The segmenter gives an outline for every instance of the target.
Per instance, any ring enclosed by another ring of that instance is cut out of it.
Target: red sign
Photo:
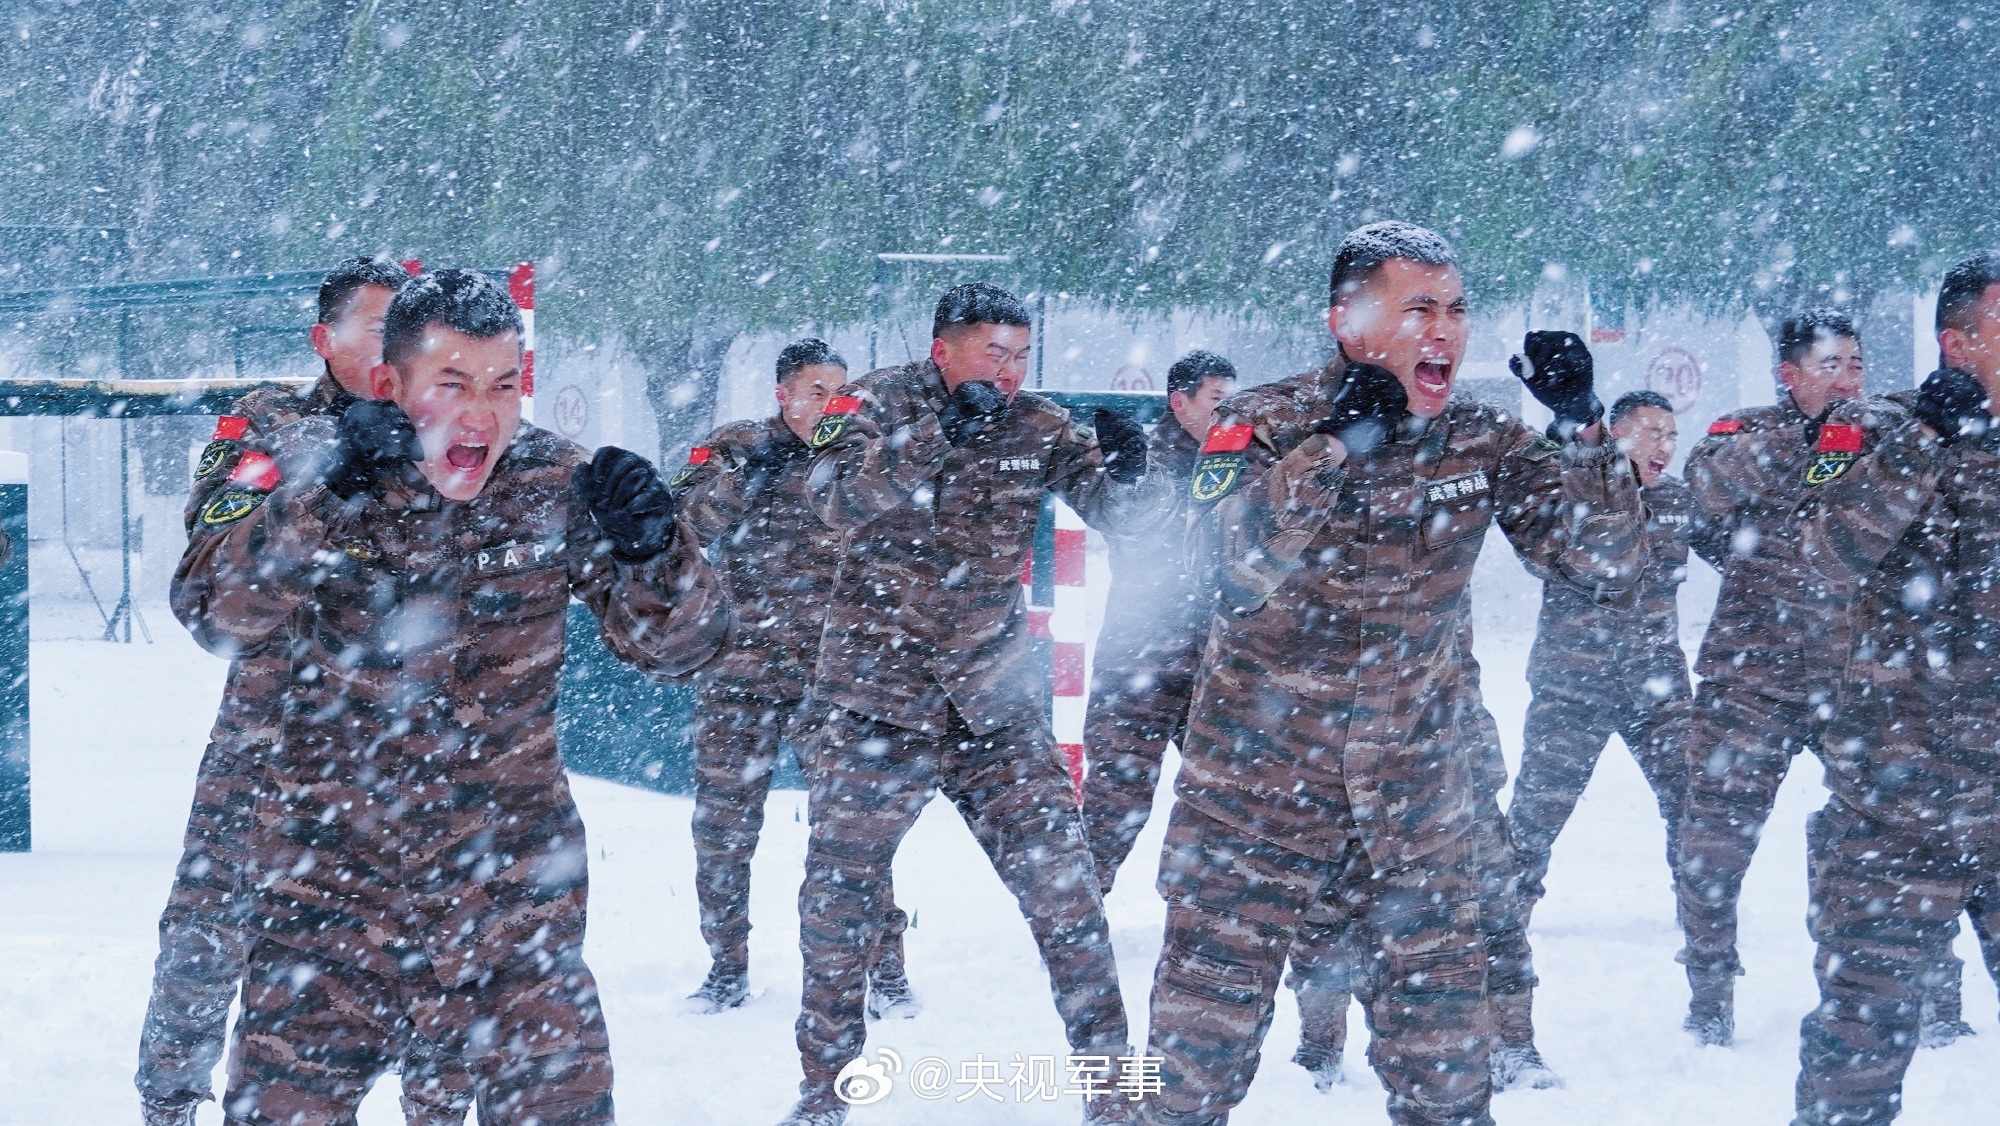
[[[1702,369],[1700,363],[1692,353],[1676,345],[1661,350],[1652,360],[1646,372],[1646,388],[1665,396],[1676,414],[1684,413],[1694,406],[1700,395],[1702,384]]]

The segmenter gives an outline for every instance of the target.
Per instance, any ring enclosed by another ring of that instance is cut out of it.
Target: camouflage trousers
[[[1686,942],[1677,959],[1694,971],[1739,975],[1742,971],[1737,949],[1737,914],[1743,879],[1793,757],[1814,743],[1824,726],[1824,709],[1777,701],[1738,685],[1705,682],[1694,708],[1688,739],[1688,786],[1679,840],[1679,863],[1675,869],[1679,918]]]
[[[766,801],[783,740],[800,749],[794,718],[802,709],[801,702],[760,699],[704,684],[697,701],[695,804],[692,825],[701,931],[714,963],[741,971],[748,965],[750,867],[763,826]],[[894,906],[892,889],[885,883],[883,921],[878,945],[868,967],[901,970],[907,915]]]
[[[1089,767],[1082,788],[1082,812],[1085,835],[1094,858],[1099,886],[1107,893],[1150,815],[1160,777],[1166,743],[1182,739],[1200,658],[1201,637],[1192,633],[1169,640],[1133,643],[1108,642],[1095,670],[1085,721],[1084,741]]]
[[[1158,888],[1169,904],[1165,940],[1152,991],[1149,1053],[1162,1057],[1163,1089],[1143,1103],[1138,1121],[1156,1126],[1220,1126],[1247,1093],[1272,1019],[1275,992],[1288,957],[1303,949],[1314,954],[1348,943],[1371,1034],[1369,1061],[1388,1090],[1389,1118],[1398,1126],[1490,1126],[1486,994],[1487,957],[1480,935],[1477,866],[1469,840],[1454,841],[1411,867],[1376,870],[1352,831],[1339,859],[1319,861],[1252,837],[1176,802],[1163,851]]]
[[[803,1068],[802,1097],[815,1108],[836,1107],[835,1081],[842,1068],[860,1055],[866,1034],[864,964],[883,924],[880,904],[898,846],[936,791],[952,801],[1021,909],[1042,957],[1071,1049],[1080,1054],[1128,1054],[1127,1026],[1101,896],[1078,820],[1074,791],[1047,728],[1036,722],[975,736],[954,709],[944,733],[918,733],[829,707],[810,735],[810,840],[800,901],[803,996],[796,1032]]]
[[[254,825],[261,773],[250,760],[211,742],[200,765],[181,858],[159,925],[160,944],[140,1046],[136,1085],[143,1099],[157,1104],[174,1105],[211,1098],[211,1074],[224,1053],[229,1010],[243,978],[251,944],[244,880],[248,837]],[[433,1084],[406,1094],[407,1120],[414,1126],[440,1126],[462,1122],[472,1099],[469,1077],[447,1061],[432,1068]]]
[[[1532,1043],[1531,994],[1538,983],[1527,933],[1529,904],[1519,893],[1518,870],[1504,820],[1491,796],[1482,794],[1467,845],[1478,883],[1479,930],[1486,959],[1486,990],[1495,1010],[1491,1024],[1496,1044]],[[1350,998],[1360,1000],[1365,1009],[1375,993],[1375,984],[1361,971],[1385,966],[1379,958],[1362,963],[1354,936],[1344,933],[1354,922],[1336,901],[1323,900],[1310,907],[1292,945],[1286,984],[1295,990],[1301,1017],[1301,1043],[1330,1054],[1343,1051]],[[1518,998],[1518,1004],[1504,1005],[1506,998]]]
[[[1579,685],[1535,684],[1524,727],[1524,749],[1507,816],[1507,829],[1520,870],[1522,895],[1531,907],[1543,897],[1552,848],[1583,794],[1610,735],[1621,737],[1651,788],[1666,829],[1668,871],[1674,870],[1688,783],[1688,765],[1684,749],[1692,705],[1684,674],[1659,698],[1635,698],[1622,691],[1592,692]]]
[[[1801,1126],[1843,1126],[1889,1122],[1900,1112],[1902,1080],[1917,1045],[1921,1008],[1926,994],[1935,990],[1956,930],[1956,917],[1972,903],[2000,896],[2000,856],[1966,857],[1877,823],[1834,797],[1809,822],[1809,928],[1818,948],[1815,964],[1821,1002],[1802,1022],[1796,1103]]]
[[[436,1067],[449,1063],[470,1075],[482,1126],[606,1126],[613,1122],[611,1059],[596,985],[577,948],[562,950],[500,969],[472,985],[448,990],[427,974],[392,979],[265,940],[253,947],[245,981],[243,1011],[229,1065],[229,1090],[223,1101],[227,1126],[348,1126],[374,1080],[401,1062],[407,1115],[412,1091],[436,1091],[444,1082]]]

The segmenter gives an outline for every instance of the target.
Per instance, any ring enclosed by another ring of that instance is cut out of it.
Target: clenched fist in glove
[[[1509,358],[1509,368],[1527,387],[1531,394],[1554,414],[1558,431],[1566,438],[1598,421],[1604,410],[1594,391],[1594,368],[1592,356],[1582,340],[1575,333],[1537,330],[1526,334],[1522,353]]]
[[[939,416],[940,425],[948,442],[954,447],[961,447],[996,423],[1008,404],[1008,399],[995,384],[985,381],[970,381],[960,384],[954,389]]]
[[[1408,414],[1408,397],[1405,388],[1393,373],[1375,364],[1349,362],[1345,371],[1345,382],[1335,396],[1329,416],[1315,424],[1313,432],[1333,435],[1352,456],[1363,457],[1393,433]]]
[[[1146,473],[1148,446],[1143,426],[1127,414],[1100,407],[1093,413],[1093,426],[1104,461],[1105,471],[1115,482],[1126,483],[1136,481]]]
[[[672,495],[650,462],[634,453],[611,445],[599,449],[590,462],[576,467],[572,485],[611,544],[614,556],[627,563],[644,563],[671,545],[676,529],[676,507]]]
[[[1914,410],[1916,417],[1938,434],[1942,442],[1948,445],[1962,437],[1976,438],[1984,433],[1992,423],[1986,392],[1974,377],[1956,369],[1941,367],[1928,376],[1919,389]]]
[[[337,424],[337,439],[322,477],[329,491],[345,501],[372,489],[381,472],[421,461],[425,455],[412,421],[400,407],[387,400],[359,400],[346,407]]]

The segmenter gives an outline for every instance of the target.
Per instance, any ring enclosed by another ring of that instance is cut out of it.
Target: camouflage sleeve
[[[195,531],[203,508],[227,483],[245,449],[262,437],[249,410],[240,402],[231,405],[228,413],[218,419],[216,428],[198,458],[184,514],[185,529],[191,534]]]
[[[582,503],[570,505],[568,536],[571,590],[598,620],[601,639],[616,657],[656,679],[688,675],[715,655],[727,637],[731,617],[720,580],[702,556],[699,539],[684,516],[669,548],[644,563],[633,564],[614,559],[609,544]]]
[[[1688,516],[1689,522],[1688,543],[1692,551],[1719,572],[1723,569],[1728,557],[1733,533],[1727,520],[1714,517],[1698,503],[1689,505]]]
[[[189,544],[170,584],[170,607],[200,645],[213,654],[233,658],[253,653],[280,631],[321,580],[337,525],[353,518],[339,510],[314,474],[286,474],[260,444],[242,451],[236,466],[198,511]],[[310,443],[302,436],[285,444],[295,450]]]
[[[1801,557],[1823,578],[1848,591],[1874,571],[1931,505],[1950,456],[1944,447],[1901,407],[1880,399],[1840,403],[1824,425],[1807,480],[1810,487],[1799,511]]]
[[[1093,434],[1067,419],[1051,451],[1047,487],[1094,529],[1107,536],[1131,536],[1149,531],[1172,512],[1174,483],[1166,479],[1166,474],[1150,472],[1133,483],[1118,483],[1103,469],[1103,454]]]
[[[950,447],[933,412],[926,409],[899,409],[898,403],[880,401],[870,389],[851,384],[828,402],[810,443],[815,455],[808,483],[814,511],[827,526],[842,531],[855,529],[904,504],[926,502]]]
[[[1235,455],[1236,479],[1214,503],[1203,502],[1205,469],[1198,469],[1193,486],[1197,503],[1191,512],[1189,557],[1203,590],[1211,594],[1219,608],[1242,617],[1256,613],[1301,564],[1303,554],[1331,517],[1344,479],[1344,467],[1333,459],[1330,439],[1316,433],[1280,458],[1269,440],[1248,423],[1226,423],[1213,429],[1205,451],[1219,457]]]
[[[671,479],[670,486],[685,518],[704,543],[712,543],[726,534],[739,523],[748,503],[741,490],[740,466],[743,452],[729,443],[727,429],[719,429],[691,449],[686,463]]]
[[[1645,560],[1645,514],[1638,482],[1630,461],[1608,442],[1593,446],[1573,441],[1562,445],[1538,436],[1512,419],[1502,431],[1506,447],[1500,459],[1495,486],[1496,519],[1516,551],[1535,573],[1580,589],[1600,603],[1624,607],[1636,604]]]
[[[1764,477],[1764,466],[1760,465],[1760,442],[1753,433],[1741,432],[1741,422],[1720,419],[1687,455],[1683,477],[1699,511],[1705,515],[1713,534],[1725,545],[1734,532],[1736,520],[1741,509],[1757,498],[1756,484]]]

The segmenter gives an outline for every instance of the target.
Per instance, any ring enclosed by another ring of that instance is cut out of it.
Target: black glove
[[[1596,422],[1604,410],[1594,391],[1593,358],[1583,342],[1575,333],[1537,330],[1526,334],[1522,354],[1510,357],[1509,366],[1514,375],[1523,381],[1532,395],[1554,414],[1558,428],[1566,437]]]
[[[960,384],[954,389],[939,416],[940,425],[948,442],[955,447],[962,447],[995,423],[1008,404],[1007,398],[993,383],[985,381],[970,381]]]
[[[1955,369],[1942,367],[1929,375],[1920,387],[1914,409],[1917,418],[1936,432],[1947,446],[1962,436],[1976,438],[1985,433],[1992,421],[1988,408],[1988,397],[1984,389],[1973,376]]]
[[[743,493],[751,498],[759,495],[778,477],[793,458],[811,453],[809,448],[797,440],[789,440],[786,436],[772,435],[762,440],[745,452],[740,471],[743,475]]]
[[[1107,473],[1117,483],[1130,483],[1144,476],[1147,466],[1148,444],[1143,426],[1124,412],[1099,407],[1094,411],[1092,421]]]
[[[676,528],[676,506],[672,495],[650,462],[634,453],[611,445],[600,448],[590,462],[576,468],[572,484],[612,546],[614,556],[627,563],[643,563],[663,551],[672,543]]]
[[[322,478],[329,491],[345,501],[372,489],[381,472],[423,460],[425,454],[410,418],[397,404],[385,400],[356,400],[342,414],[337,425],[337,441]]]
[[[1402,423],[1408,412],[1408,397],[1405,388],[1393,373],[1377,365],[1349,361],[1344,374],[1345,381],[1333,399],[1330,415],[1315,424],[1312,431],[1332,435],[1355,457],[1365,456],[1388,437]]]

